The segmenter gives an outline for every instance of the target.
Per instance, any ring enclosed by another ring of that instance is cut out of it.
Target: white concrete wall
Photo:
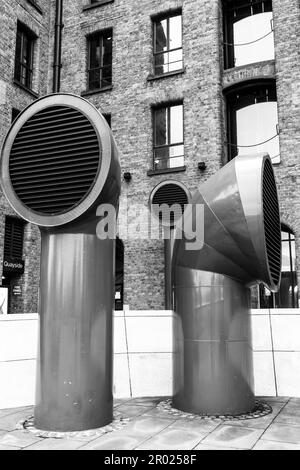
[[[37,355],[38,318],[38,314],[29,314],[19,315],[0,315],[0,409],[14,407],[31,405],[34,403],[35,391],[36,357]]]
[[[173,315],[172,311],[134,311],[126,310],[122,312],[115,312],[114,331],[114,393],[115,397],[162,396],[172,395],[172,323]],[[278,309],[274,310],[252,310],[255,390],[257,395],[300,396],[300,309]],[[0,409],[34,404],[38,317],[35,313],[31,315],[0,315]]]
[[[256,395],[268,395],[291,396],[300,397],[300,309],[265,309],[265,310],[252,310],[253,349],[255,386]]]

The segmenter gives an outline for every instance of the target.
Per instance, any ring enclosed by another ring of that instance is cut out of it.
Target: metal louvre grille
[[[6,217],[5,224],[4,249],[4,256],[7,258],[18,259],[22,259],[23,251],[24,224],[21,220],[11,217]]]
[[[16,137],[11,150],[9,168],[11,182],[14,190],[19,199],[30,209],[36,212],[49,215],[54,215],[66,212],[77,206],[90,190],[96,178],[100,164],[100,150],[98,138],[94,128],[90,121],[78,110],[65,106],[53,106],[45,109],[32,116],[23,126]]]
[[[167,223],[172,225],[181,217],[183,213],[185,208],[184,206],[189,202],[187,193],[182,187],[175,183],[167,183],[159,188],[155,193],[152,199],[152,206],[154,206],[154,212],[156,216],[160,219],[162,223]],[[166,214],[166,218],[164,218],[164,214],[158,210],[162,204],[166,204],[170,207],[176,204],[177,208],[169,214]]]
[[[279,206],[276,188],[272,166],[269,160],[266,160],[263,173],[263,209],[267,258],[269,267],[273,282],[277,285],[280,279],[281,263],[281,232],[280,227]]]

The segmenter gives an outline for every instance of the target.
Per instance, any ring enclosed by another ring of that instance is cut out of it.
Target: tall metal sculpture
[[[117,208],[120,191],[120,169],[117,149],[110,129],[102,115],[87,101],[77,96],[65,94],[54,94],[36,101],[22,112],[9,131],[2,150],[1,179],[3,191],[12,207],[22,218],[39,226],[41,234],[40,316],[40,337],[37,380],[37,402],[35,410],[35,425],[44,430],[73,431],[94,428],[108,424],[112,419],[112,316],[114,293],[114,255],[115,239],[98,240],[95,229],[100,218],[96,216],[97,207],[102,203],[108,203]]]
[[[271,290],[276,291],[280,281],[281,259],[281,237],[278,198],[271,160],[267,155],[237,157],[225,166],[200,187],[193,197],[192,205],[200,204],[204,205],[204,247],[197,251],[187,248],[185,235],[175,241],[173,256],[173,278],[175,307],[174,338],[175,349],[174,370],[174,406],[185,411],[201,414],[237,414],[250,412],[254,405],[250,318],[250,286],[262,281]],[[195,211],[190,207],[185,212],[186,221],[193,218]]]

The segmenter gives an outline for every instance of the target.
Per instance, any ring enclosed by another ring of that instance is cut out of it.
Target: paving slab
[[[289,425],[284,423],[278,422],[273,422],[270,426],[266,431],[264,435],[264,439],[273,441],[277,441],[287,443],[300,444],[300,426],[293,425]]]
[[[199,432],[187,429],[183,432],[179,429],[170,428],[170,427],[155,436],[149,439],[136,448],[136,450],[190,450],[197,446],[201,440],[205,437],[205,433],[201,435]]]
[[[27,432],[29,431],[17,430],[13,431],[0,435],[0,445],[5,445],[23,448],[40,441],[42,439],[31,433]]]
[[[254,447],[253,450],[300,450],[300,444],[296,444],[280,442],[271,441],[260,439]]]
[[[201,443],[206,444],[220,445],[230,447],[241,449],[251,449],[256,443],[262,435],[264,431],[263,429],[258,429],[243,427],[229,425],[225,425],[225,424],[220,426],[205,438]]]
[[[83,446],[85,444],[81,441],[77,441],[69,439],[56,439],[50,438],[48,439],[44,439],[25,448],[22,450],[75,450]]]

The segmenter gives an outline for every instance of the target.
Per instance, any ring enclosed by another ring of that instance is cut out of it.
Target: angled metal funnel
[[[204,206],[204,244],[201,250],[188,249],[184,233],[177,233],[173,255],[173,279],[176,320],[174,326],[174,337],[176,348],[174,364],[174,404],[177,408],[196,413],[213,414],[236,414],[248,412],[254,407],[250,312],[250,286],[262,281],[272,292],[277,290],[280,282],[281,260],[281,238],[279,209],[276,185],[271,160],[267,154],[237,157],[220,170],[198,189],[192,199],[192,205],[186,209],[185,220],[192,220],[195,213],[192,206],[199,204]]]
[[[98,240],[96,229],[99,219],[96,215],[97,207],[104,202],[117,208],[120,191],[120,169],[117,150],[110,128],[98,110],[87,101],[77,96],[66,94],[53,94],[36,101],[23,111],[8,132],[2,151],[1,170],[1,182],[4,193],[12,207],[22,218],[39,226],[41,233],[40,313],[40,339],[37,378],[37,397],[35,413],[35,425],[44,430],[71,431],[95,428],[109,423],[112,419],[112,316],[114,293],[114,255],[115,239]]]

